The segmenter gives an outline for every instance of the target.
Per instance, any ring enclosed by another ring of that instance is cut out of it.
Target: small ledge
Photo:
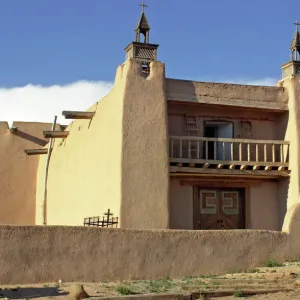
[[[67,131],[43,131],[44,137],[47,138],[66,138],[69,134],[69,132]]]
[[[62,114],[65,118],[66,119],[92,119],[94,117],[95,113],[95,112],[76,111],[75,111],[63,111]]]
[[[48,149],[44,148],[40,149],[28,149],[23,151],[28,155],[41,155],[46,154],[48,153]]]

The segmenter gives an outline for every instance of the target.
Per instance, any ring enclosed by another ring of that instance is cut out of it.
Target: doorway
[[[194,202],[194,213],[195,221],[194,219],[195,229],[202,230],[222,230],[245,229],[245,188],[201,188],[199,187],[195,196],[196,198]]]
[[[232,139],[233,137],[233,122],[219,121],[205,121],[204,124],[204,137],[211,138],[225,138]],[[216,142],[210,141],[209,140],[207,148],[208,152],[206,157],[206,146],[204,142],[204,152],[205,158],[208,157],[209,160],[214,160],[215,158],[215,151],[216,153],[216,159],[219,160],[230,160],[231,155],[230,154],[230,143],[225,143],[225,158],[223,158],[223,143],[221,142]]]

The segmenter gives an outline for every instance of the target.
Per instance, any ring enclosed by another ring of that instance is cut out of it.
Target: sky
[[[125,61],[124,48],[134,40],[134,29],[141,12],[140,1],[136,0],[1,0],[0,13],[0,34],[1,38],[0,63],[0,121],[26,121],[53,122],[54,115],[58,115],[58,122],[66,124],[61,115],[61,110],[84,110],[104,96],[112,87],[117,66]],[[273,85],[281,78],[281,65],[290,59],[289,47],[295,32],[294,22],[300,18],[300,0],[150,0],[144,1],[147,5],[146,14],[151,27],[150,34],[150,42],[159,44],[158,59],[166,64],[166,77],[202,81],[227,82],[242,84]]]

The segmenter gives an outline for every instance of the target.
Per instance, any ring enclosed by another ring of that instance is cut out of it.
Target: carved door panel
[[[244,195],[243,190],[239,189],[199,189],[196,201],[196,205],[195,209],[196,215],[196,229],[211,230],[220,230],[241,229],[245,228],[244,199]]]

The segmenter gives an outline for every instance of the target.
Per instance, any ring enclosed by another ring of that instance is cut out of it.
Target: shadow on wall
[[[19,137],[27,140],[34,143],[39,145],[43,147],[48,143],[48,142],[44,140],[32,135],[18,129],[15,131],[13,131],[13,134]]]
[[[296,204],[290,208],[286,214],[282,232],[262,230],[199,231],[189,230],[148,230],[95,228],[64,226],[0,226],[0,256],[5,259],[1,260],[0,284],[28,284],[44,282],[56,282],[58,278],[62,278],[65,282],[137,280],[142,279],[158,279],[167,276],[171,278],[181,278],[187,276],[199,276],[203,274],[219,274],[252,268],[264,265],[268,260],[273,259],[279,262],[294,260],[300,258],[300,204]],[[35,290],[36,294],[43,291]]]
[[[0,291],[0,297],[2,298],[15,299],[30,299],[46,297],[54,297],[66,295],[70,294],[66,292],[61,292],[58,287],[50,287],[46,286],[44,287],[38,288],[34,287],[10,288],[5,288]]]

